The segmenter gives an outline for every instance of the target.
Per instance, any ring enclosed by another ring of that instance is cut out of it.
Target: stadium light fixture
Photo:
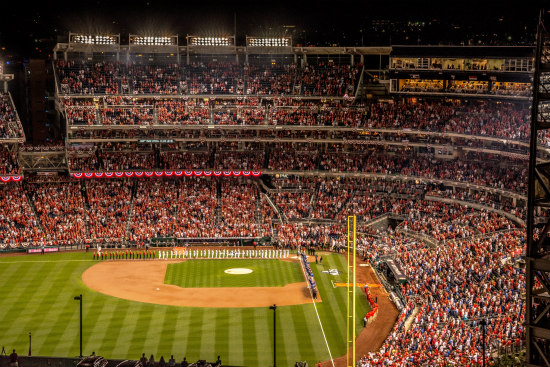
[[[276,311],[277,307],[276,304],[271,305],[273,306],[269,306],[269,309],[273,310],[273,367],[276,367]]]
[[[178,42],[178,36],[148,36],[130,35],[129,40],[130,45],[141,46],[177,46]]]
[[[73,34],[71,32],[69,39],[70,43],[78,44],[99,45],[117,45],[119,42],[119,37],[115,35],[95,35]]]
[[[83,336],[82,323],[82,300],[83,298],[81,293],[79,296],[75,296],[74,299],[75,300],[79,300],[80,304],[80,353],[79,358],[81,358],[83,357],[82,348],[82,340]]]
[[[247,46],[250,47],[291,47],[292,43],[291,38],[287,37],[262,38],[259,37],[247,37]]]
[[[191,46],[234,46],[235,42],[234,41],[234,37],[221,36],[215,37],[206,37],[192,36],[188,36],[188,44]]]

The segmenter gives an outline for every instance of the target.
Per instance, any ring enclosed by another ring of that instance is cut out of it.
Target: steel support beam
[[[550,273],[550,215],[546,208],[550,207],[550,166],[546,163],[542,163],[537,159],[536,154],[540,140],[539,135],[550,129],[550,125],[545,117],[545,111],[550,101],[550,79],[541,74],[546,70],[550,70],[550,60],[547,56],[550,51],[550,35],[545,28],[543,20],[544,12],[541,12],[537,32],[535,64],[535,70],[533,80],[533,97],[532,101],[528,193],[526,271],[526,366],[545,366],[550,367],[550,361],[548,357],[550,353],[550,299],[549,295],[550,283],[549,279]]]

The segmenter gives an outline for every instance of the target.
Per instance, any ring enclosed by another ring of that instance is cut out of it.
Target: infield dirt
[[[111,296],[135,301],[174,306],[205,307],[219,307],[223,308],[242,307],[265,307],[275,304],[280,306],[313,303],[305,282],[293,283],[280,287],[237,287],[199,288],[184,288],[163,283],[168,265],[179,261],[126,261],[115,261],[101,262],[90,267],[82,275],[83,282],[89,287],[94,290]]]

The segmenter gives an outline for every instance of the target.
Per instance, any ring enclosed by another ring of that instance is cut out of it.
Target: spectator
[[[18,356],[14,348],[13,351],[10,355],[9,357],[10,363],[10,367],[18,367]]]

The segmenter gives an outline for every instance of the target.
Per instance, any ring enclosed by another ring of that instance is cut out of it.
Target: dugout
[[[403,284],[407,283],[407,278],[404,273],[400,265],[392,259],[387,259],[382,262],[381,268],[384,274],[390,283],[395,284]]]

